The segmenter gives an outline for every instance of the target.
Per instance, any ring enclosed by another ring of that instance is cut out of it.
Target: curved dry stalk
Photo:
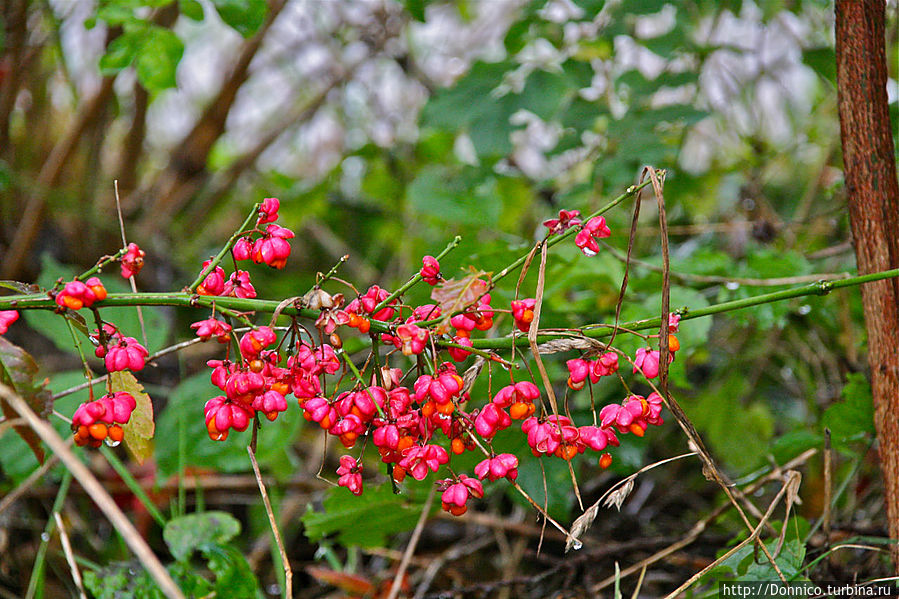
[[[749,543],[755,542],[782,497],[791,494],[801,481],[801,473],[792,470],[785,473],[785,480],[780,490],[770,504],[762,519],[747,538],[710,564],[692,576],[675,590],[667,595],[664,599],[672,599],[680,594],[698,580],[707,572],[726,560]],[[783,574],[778,571],[784,583]],[[764,543],[760,543],[761,548],[765,548]],[[772,565],[776,566],[772,559]]]
[[[80,599],[88,599],[83,587],[82,578],[76,562],[74,554],[72,550],[69,538],[62,519],[58,511],[53,513],[60,538],[61,544],[63,548],[65,557],[70,569],[73,580],[78,590]]]
[[[626,568],[620,572],[619,578],[627,577],[673,554],[696,541],[706,528],[711,524],[731,506],[730,501],[725,501],[693,526],[686,536],[640,561]],[[782,477],[785,470],[793,469],[803,464],[819,451],[816,449],[809,449],[790,461],[781,468],[777,468],[748,486],[742,491],[746,494],[752,494],[769,482]],[[593,587],[590,591],[597,593],[615,582],[615,576],[610,576]]]
[[[52,427],[46,422],[39,418],[23,399],[7,386],[0,384],[0,396],[11,405],[14,410],[27,420],[29,425],[54,452],[66,466],[113,525],[140,561],[157,583],[164,594],[171,599],[184,599],[184,595],[172,579],[167,571],[132,524],[90,470],[83,464]]]
[[[632,488],[633,482],[640,474],[665,464],[694,455],[696,451],[683,454],[662,460],[646,466],[612,486],[589,508],[575,520],[571,527],[570,536],[566,543],[565,549],[566,553],[574,546],[581,543],[579,536],[585,532],[590,527],[597,516],[601,504],[614,493],[623,488],[628,487]],[[630,490],[626,493],[622,493],[620,501],[616,499],[613,503],[619,507],[628,494]]]
[[[285,579],[285,597],[289,598],[293,598],[292,583],[293,574],[271,505],[260,471],[255,455],[255,433],[257,424],[253,423],[254,429],[253,442],[247,449],[259,489],[273,534],[275,538],[283,566]]]

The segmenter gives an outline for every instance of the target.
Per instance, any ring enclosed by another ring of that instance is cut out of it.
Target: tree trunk
[[[886,91],[887,71],[885,51],[885,2],[881,0],[836,0],[836,50],[838,101],[845,178],[851,225],[859,274],[864,274],[899,267],[899,191]],[[874,420],[878,439],[889,534],[892,539],[899,539],[899,280],[894,278],[865,285],[861,289],[868,340],[868,351],[874,407]],[[891,550],[895,570],[899,573],[899,545],[893,544]]]

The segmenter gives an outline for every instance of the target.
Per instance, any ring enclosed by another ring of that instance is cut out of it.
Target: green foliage
[[[779,576],[763,552],[752,543],[748,543],[707,573],[702,580],[706,582],[734,579],[742,581],[766,581],[779,580]],[[808,580],[800,575],[806,555],[806,548],[803,540],[809,530],[809,523],[801,517],[795,517],[786,524],[783,543],[778,553],[780,539],[776,538],[764,541],[764,545],[775,558],[775,562],[787,580],[796,581]],[[777,529],[781,528],[781,523],[774,521],[770,523]],[[721,549],[719,556],[727,552],[727,549]]]
[[[268,6],[265,0],[212,0],[212,3],[222,20],[245,37],[249,37],[256,33],[264,22],[268,11]]]
[[[17,484],[23,480],[40,466],[35,455],[19,435],[3,434],[0,438],[0,465],[4,475],[10,478],[12,483]],[[84,374],[81,370],[56,373],[51,379],[47,387],[49,392],[57,393],[85,381]],[[88,400],[88,392],[84,390],[59,399],[53,402],[53,408],[62,413],[72,414],[79,404]],[[63,438],[71,434],[71,429],[67,423],[57,418],[53,418],[48,421]],[[57,475],[62,466],[58,466],[50,471]],[[0,337],[0,344],[4,339]]]
[[[485,177],[474,169],[464,169],[467,175],[456,176],[455,171],[437,166],[431,166],[423,169],[407,188],[407,200],[411,209],[421,215],[431,217],[447,224],[459,224],[476,225],[483,222],[493,222],[498,219],[501,209],[501,205],[497,196],[495,179],[489,176]]]
[[[874,412],[871,387],[863,373],[853,373],[847,376],[847,382],[841,393],[843,400],[829,407],[825,412],[822,419],[822,428],[830,428],[833,446],[837,449],[851,452],[853,443],[868,438],[875,433],[873,417]]]
[[[136,69],[138,80],[148,91],[155,92],[176,86],[176,71],[184,50],[183,42],[171,30],[137,20],[126,23],[125,31],[110,44],[106,54],[100,60],[101,73],[110,76],[133,64]]]
[[[239,599],[255,599],[258,595],[258,582],[246,560],[238,549],[227,543],[240,533],[240,523],[226,512],[207,512],[184,516],[171,520],[163,531],[164,540],[177,561],[166,569],[187,597],[215,596]],[[150,575],[136,562],[116,562],[98,570],[87,570],[84,574],[85,586],[99,599],[116,599],[127,596],[142,599],[164,599],[164,595]],[[214,577],[214,583],[207,580],[191,562],[191,557],[196,552],[200,553],[206,562],[207,569]]]
[[[189,558],[192,553],[208,543],[221,544],[228,543],[240,533],[241,527],[239,521],[226,512],[216,511],[211,511],[186,515],[172,520],[167,523],[163,532],[163,537],[170,551],[177,561],[183,561]]]
[[[357,497],[344,488],[336,487],[329,489],[320,510],[309,507],[302,519],[307,537],[314,543],[336,532],[338,542],[347,546],[356,545],[364,547],[384,546],[389,535],[413,529],[423,507],[423,495],[421,487],[410,480],[410,489],[416,489],[414,494],[394,494],[389,483],[365,489],[363,494]],[[431,509],[439,509],[439,502],[435,502]]]

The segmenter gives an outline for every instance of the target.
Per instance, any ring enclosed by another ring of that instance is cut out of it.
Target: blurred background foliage
[[[345,254],[351,256],[339,274],[362,290],[372,283],[395,287],[458,233],[463,243],[442,262],[448,277],[473,266],[497,272],[544,234],[541,222],[564,208],[590,212],[635,183],[644,164],[667,169],[665,190],[672,254],[671,308],[697,308],[855,269],[845,206],[836,105],[832,5],[818,0],[705,1],[506,0],[305,2],[298,0],[10,0],[3,5],[0,47],[0,266],[4,278],[48,283],[121,248],[112,184],[118,179],[127,236],[149,252],[137,285],[150,292],[182,288],[262,197],[280,197],[283,224],[298,232],[285,270],[252,272],[260,297],[280,299],[301,294]],[[852,532],[885,536],[866,382],[864,330],[859,292],[850,290],[823,297],[795,299],[683,323],[673,391],[729,474],[740,480],[822,444],[825,424],[835,434],[842,523]],[[243,473],[250,470],[238,435],[221,445],[207,441],[198,413],[212,389],[201,369],[215,348],[190,348],[142,377],[157,406],[157,483],[186,467]],[[567,328],[613,320],[632,210],[627,203],[606,215],[614,234],[595,259],[563,245],[551,252],[542,325]],[[374,490],[359,499],[332,493],[303,519],[310,539],[335,538],[341,544],[383,545],[387,533],[412,528],[417,509],[390,523],[364,518],[385,532],[348,528],[343,510],[371,509],[408,500]],[[294,416],[262,432],[260,460],[290,493],[302,473],[305,486],[324,460],[317,436]],[[645,202],[638,223],[623,321],[657,315],[661,282],[658,216],[653,202]],[[26,328],[11,329],[10,337],[37,355],[57,391],[77,382],[79,364],[66,328],[48,315],[28,314]],[[672,423],[644,440],[622,444],[612,474],[597,475],[595,464],[577,464],[587,497],[595,497],[610,479],[684,450],[684,440]],[[662,485],[678,480],[681,496],[664,493],[680,514],[701,514],[716,498],[696,467],[677,464],[645,476]],[[146,308],[153,351],[187,336],[196,314]],[[17,437],[0,436],[1,484],[9,489],[37,467]],[[567,520],[577,514],[567,468],[545,463],[551,513]],[[890,110],[897,128],[898,4],[891,0],[887,12]],[[803,485],[803,517],[818,519],[824,499],[819,463],[812,462]],[[537,462],[522,469],[522,484],[542,502],[544,472]],[[494,293],[494,306],[505,306],[515,293],[511,281]],[[561,394],[565,384],[564,359],[548,364]],[[599,387],[596,403],[621,399],[621,388]],[[581,394],[570,398],[575,412],[588,419],[589,403]],[[349,560],[321,543],[318,557]],[[267,525],[258,509],[250,525],[260,535]],[[426,288],[409,293],[409,303],[426,302]],[[637,342],[619,335],[621,348],[633,353]],[[500,496],[489,504],[501,512],[511,509]],[[303,537],[294,518],[287,537]],[[118,547],[105,549],[108,557],[123,557]],[[521,293],[533,294],[533,273]]]

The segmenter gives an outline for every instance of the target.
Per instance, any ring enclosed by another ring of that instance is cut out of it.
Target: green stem
[[[36,556],[34,565],[25,598],[30,599],[34,597],[38,586],[42,580],[46,555],[48,548],[49,542],[56,526],[56,521],[53,514],[60,512],[64,503],[73,477],[71,472],[66,470],[64,474],[48,520],[41,538],[41,542]]]
[[[346,353],[340,350],[339,355],[351,370],[354,374],[359,383],[363,386],[370,399],[371,399],[377,410],[379,415],[382,419],[386,419],[386,416],[382,409],[375,400],[371,393],[369,388],[358,369]]]
[[[90,277],[100,271],[104,266],[121,258],[127,252],[127,248],[122,248],[115,254],[110,256],[106,256],[91,268],[76,276],[74,280],[82,281]]]
[[[826,295],[834,290],[899,276],[899,268],[884,271],[833,281],[825,281],[797,286],[792,288],[728,302],[693,310],[686,306],[671,312],[681,314],[682,321],[803,296]],[[274,300],[248,299],[229,297],[197,296],[186,293],[121,293],[108,295],[106,299],[94,305],[102,307],[113,306],[158,305],[211,308],[213,301],[219,306],[235,310],[273,313],[280,303]],[[35,295],[14,295],[0,297],[0,310],[54,309],[59,308],[52,299]],[[478,349],[510,349],[514,342],[510,336],[486,339],[473,339],[473,346]],[[635,330],[651,329],[660,327],[659,317],[627,323],[621,323],[620,327]],[[316,319],[319,315],[318,311],[289,306],[283,309],[282,314]],[[610,335],[609,326],[585,327],[583,334],[591,338],[602,338]],[[371,319],[371,330],[378,332],[389,332],[388,323]],[[538,343],[571,335],[565,333],[545,333],[538,336]],[[529,343],[524,336],[514,341],[517,346],[525,346]]]
[[[375,314],[386,306],[392,301],[404,293],[415,284],[422,279],[421,274],[417,273],[403,285],[377,305],[371,313]],[[458,246],[461,241],[461,236],[457,236],[435,257],[438,261]]]
[[[122,479],[125,484],[139,500],[158,524],[163,528],[166,523],[166,519],[138,482],[127,468],[109,447],[101,446],[100,450],[109,463]]]
[[[257,217],[260,204],[256,203],[250,213],[242,224],[229,239],[225,245],[221,250],[203,270],[189,287],[190,292],[195,292],[198,287],[206,277],[210,273],[217,267],[236,242],[240,236],[246,234],[245,230],[249,226],[253,219]]]

